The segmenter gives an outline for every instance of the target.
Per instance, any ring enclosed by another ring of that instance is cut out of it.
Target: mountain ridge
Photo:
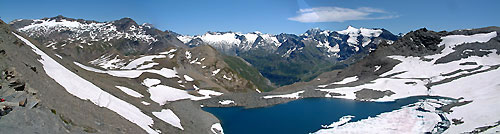
[[[305,34],[298,35],[285,33],[274,35],[257,32],[242,33],[232,32],[210,32],[197,36],[185,36],[168,30],[162,31],[147,24],[138,25],[132,18],[123,18],[118,20],[105,22],[69,18],[62,16],[55,17],[31,20],[16,20],[9,23],[12,27],[33,37],[60,54],[70,56],[83,62],[87,62],[97,59],[106,54],[113,53],[121,55],[137,55],[158,53],[170,47],[194,47],[204,45],[209,45],[226,55],[239,56],[257,68],[260,73],[276,85],[287,85],[299,81],[308,81],[323,72],[338,68],[353,61],[358,59],[354,57],[362,57],[375,48],[377,44],[383,41],[392,42],[399,37],[384,29],[348,28],[344,36],[335,31],[316,29],[308,29]],[[269,61],[262,60],[259,56],[274,57],[281,64],[275,64]],[[317,67],[299,66],[312,63],[322,65]],[[371,35],[376,33],[377,37]]]
[[[323,30],[316,28],[309,29],[304,33],[299,35],[282,33],[275,35],[258,32],[241,33],[237,32],[208,32],[202,35],[188,36],[179,35],[178,39],[191,47],[199,45],[210,45],[225,54],[238,56],[249,62],[257,68],[263,75],[274,83],[280,86],[291,84],[300,81],[308,81],[323,72],[341,68],[365,56],[376,48],[377,44],[384,42],[392,43],[399,38],[399,37],[382,28],[377,29],[357,28],[350,26],[345,30],[337,31]],[[307,66],[303,66],[307,64],[316,64],[321,67]],[[261,57],[268,57],[269,61]]]

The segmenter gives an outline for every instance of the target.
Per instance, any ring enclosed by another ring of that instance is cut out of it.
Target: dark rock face
[[[409,32],[400,39],[394,42],[395,43],[390,45],[388,44],[384,44],[381,46],[386,46],[391,48],[393,50],[392,54],[395,54],[409,56],[416,56],[433,54],[444,48],[439,48],[438,45],[441,41],[441,36],[445,35],[445,33],[440,33],[432,31],[430,31],[424,28],[418,30]]]
[[[122,19],[115,21],[114,24],[117,28],[120,31],[124,31],[128,29],[133,26],[135,27],[139,27],[139,26],[135,21],[130,18],[122,18]]]

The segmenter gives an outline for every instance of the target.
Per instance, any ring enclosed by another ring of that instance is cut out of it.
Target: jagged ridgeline
[[[267,78],[273,83],[280,86],[287,85],[300,81],[309,81],[324,72],[343,68],[352,63],[360,59],[376,48],[381,42],[393,43],[399,37],[384,29],[373,29],[348,27],[346,30],[338,31],[332,31],[316,29],[311,29],[300,35],[282,33],[277,35],[267,34],[256,32],[249,33],[225,32],[209,32],[203,35],[189,36],[178,35],[179,40],[189,46],[209,45],[214,47],[221,52],[226,54],[239,56],[250,63],[255,67]]]
[[[399,38],[386,30],[348,27],[345,31],[332,31],[316,29],[311,29],[300,35],[288,34],[283,34],[274,35],[255,32],[245,34],[232,32],[209,32],[203,35],[191,36],[182,35],[169,31],[161,31],[148,24],[139,25],[130,18],[124,18],[116,21],[102,22],[68,18],[61,16],[34,20],[16,20],[10,23],[11,26],[21,32],[25,33],[58,53],[66,55],[86,62],[97,59],[107,54],[116,54],[124,56],[132,56],[158,53],[170,47],[184,48],[209,45],[226,55],[238,56],[246,61],[240,62],[231,62],[233,67],[246,65],[234,65],[247,62],[257,69],[264,77],[248,75],[242,75],[257,85],[261,90],[268,91],[273,87],[265,78],[270,80],[275,85],[281,86],[300,81],[309,81],[324,72],[343,68],[367,55],[372,50],[376,48],[378,43],[385,42],[391,43]]]

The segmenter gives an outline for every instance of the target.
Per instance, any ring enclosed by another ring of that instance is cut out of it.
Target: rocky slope
[[[11,30],[8,25],[2,22],[1,26],[0,51],[2,55],[0,65],[2,73],[0,97],[6,100],[0,103],[1,109],[0,126],[2,132],[15,133],[34,133],[38,132],[49,133],[211,133],[222,130],[217,125],[217,119],[210,114],[203,111],[192,100],[201,100],[232,91],[243,92],[248,90],[255,92],[256,87],[244,88],[238,86],[254,86],[248,81],[240,77],[236,72],[231,70],[215,51],[209,51],[214,49],[207,46],[190,49],[177,48],[175,52],[171,49],[161,54],[136,57],[125,65],[131,69],[119,69],[111,70],[93,68],[77,62],[71,56],[62,56],[34,40],[18,32]],[[216,73],[211,71],[199,72],[195,68],[205,68],[201,65],[214,70],[221,69]],[[234,81],[222,87],[220,83],[228,83],[228,78]],[[202,60],[200,56],[209,56],[213,57]],[[197,84],[201,87],[210,89],[197,89]],[[178,64],[168,64],[173,62]]]
[[[124,119],[107,109],[103,109],[87,101],[80,100],[67,92],[66,90],[50,77],[46,73],[43,65],[39,62],[40,56],[34,53],[31,47],[14,35],[15,32],[10,29],[8,25],[0,20],[0,44],[0,50],[2,53],[0,65],[2,73],[0,82],[2,82],[0,97],[6,101],[0,102],[2,114],[0,121],[2,132],[9,133],[77,133],[94,132],[96,131],[106,133],[137,132],[141,132],[140,128]]]
[[[178,39],[182,41],[188,46],[209,45],[226,54],[235,55],[241,57],[253,65],[267,78],[277,85],[287,85],[299,81],[306,81],[310,80],[323,72],[341,68],[364,56],[376,47],[378,43],[385,42],[391,43],[399,38],[386,30],[382,29],[372,29],[348,27],[346,30],[338,31],[334,31],[315,29],[311,29],[300,35],[288,34],[271,35],[258,32],[248,33],[245,34],[232,32],[209,32],[203,35],[191,36],[178,35]]]

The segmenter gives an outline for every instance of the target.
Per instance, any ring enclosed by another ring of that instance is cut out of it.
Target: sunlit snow
[[[223,100],[218,102],[221,104],[224,105],[234,104],[235,102],[232,100]]]
[[[126,119],[137,125],[149,133],[158,133],[149,127],[154,123],[152,118],[141,112],[141,110],[133,105],[122,100],[104,91],[92,83],[82,78],[69,70],[51,58],[46,54],[30,42],[24,38],[14,33],[12,33],[16,36],[28,45],[28,46],[32,47],[34,52],[40,55],[42,59],[38,60],[43,64],[43,68],[48,76],[52,78],[63,87],[71,94],[79,98],[84,100],[88,100],[101,107],[105,107],[115,112]]]
[[[134,97],[139,98],[143,97],[143,95],[129,88],[122,86],[114,86],[119,89],[125,93],[129,95]]]
[[[263,98],[267,99],[274,98],[287,98],[296,99],[300,98],[300,94],[304,93],[306,91],[300,91],[293,93],[289,94],[277,95],[272,95],[264,96]]]
[[[216,123],[211,126],[211,130],[213,134],[224,134],[222,127],[220,123]]]
[[[178,128],[182,130],[184,130],[184,128],[182,127],[180,119],[178,118],[172,110],[168,109],[163,109],[159,112],[152,112],[153,115],[165,122],[172,125],[173,126]]]

